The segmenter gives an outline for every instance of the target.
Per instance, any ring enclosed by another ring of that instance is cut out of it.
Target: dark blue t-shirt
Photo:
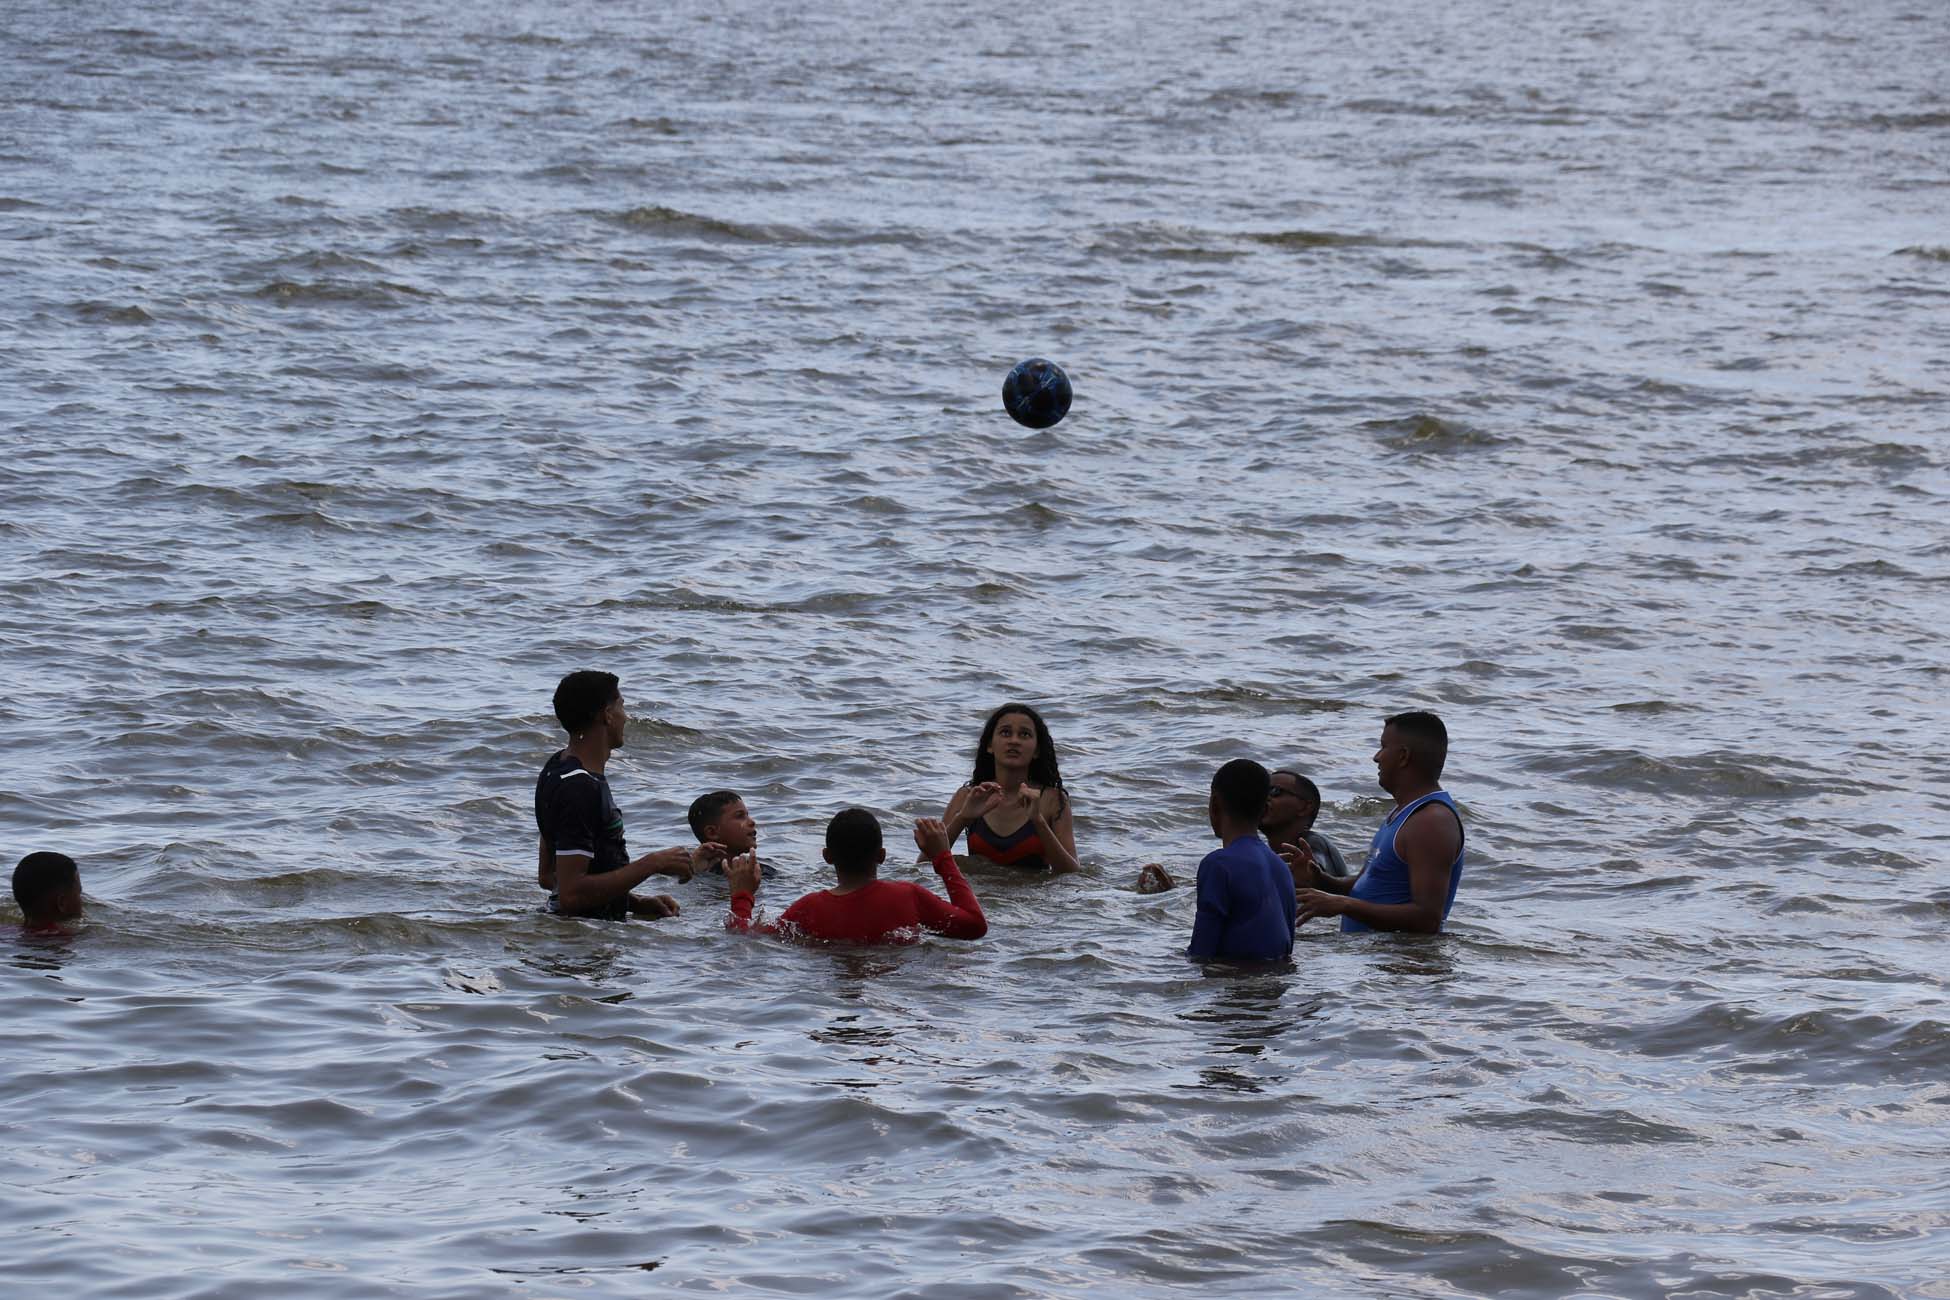
[[[1197,913],[1188,955],[1194,959],[1275,960],[1290,957],[1295,933],[1295,893],[1290,869],[1257,835],[1243,836],[1204,857],[1197,872]]]
[[[591,859],[586,873],[594,875],[619,869],[629,863],[622,818],[604,776],[588,771],[577,758],[565,750],[552,755],[538,777],[535,799],[536,821],[543,841],[554,855],[584,855]],[[618,899],[604,914],[624,915],[626,905]],[[551,907],[557,902],[551,894]]]

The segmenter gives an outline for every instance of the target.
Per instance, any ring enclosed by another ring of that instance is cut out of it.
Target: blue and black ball
[[[1062,420],[1070,407],[1073,395],[1070,381],[1064,371],[1054,363],[1042,358],[1032,358],[1020,362],[1010,371],[1003,384],[1003,404],[1009,415],[1019,423],[1033,429],[1049,428]]]

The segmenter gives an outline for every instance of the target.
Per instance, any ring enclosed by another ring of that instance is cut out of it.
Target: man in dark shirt
[[[1329,839],[1313,829],[1321,804],[1320,790],[1310,779],[1290,769],[1272,771],[1267,812],[1261,823],[1261,831],[1271,847],[1280,852],[1287,845],[1307,844],[1320,868],[1336,876],[1347,875],[1345,860]],[[1296,888],[1311,887],[1311,881],[1296,877]]]
[[[535,803],[539,839],[538,883],[550,892],[551,907],[562,914],[620,920],[631,914],[654,918],[677,915],[679,905],[668,895],[640,897],[630,891],[652,875],[671,875],[682,881],[725,856],[722,846],[712,843],[658,850],[631,861],[625,842],[623,820],[612,797],[604,771],[609,755],[624,743],[627,718],[616,675],[583,670],[565,675],[553,696],[554,710],[571,741],[546,762],[537,780]]]

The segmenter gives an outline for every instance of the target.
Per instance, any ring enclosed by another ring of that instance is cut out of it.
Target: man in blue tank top
[[[1342,931],[1382,930],[1439,933],[1456,896],[1464,865],[1464,834],[1457,805],[1439,785],[1447,749],[1446,727],[1435,713],[1413,710],[1387,718],[1374,759],[1379,785],[1394,797],[1396,806],[1374,836],[1361,873],[1349,878],[1323,872],[1305,845],[1283,845],[1283,856],[1297,879],[1313,883],[1297,892],[1299,923],[1321,916],[1340,916]]]

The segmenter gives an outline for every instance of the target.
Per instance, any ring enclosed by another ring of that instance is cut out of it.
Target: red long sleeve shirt
[[[867,944],[916,942],[924,930],[959,939],[979,939],[988,929],[978,900],[950,853],[944,852],[932,861],[950,896],[947,901],[920,885],[908,882],[877,880],[844,895],[822,890],[799,898],[774,923],[753,923],[754,894],[740,890],[732,895],[727,928],[742,932],[758,932],[828,941]]]

